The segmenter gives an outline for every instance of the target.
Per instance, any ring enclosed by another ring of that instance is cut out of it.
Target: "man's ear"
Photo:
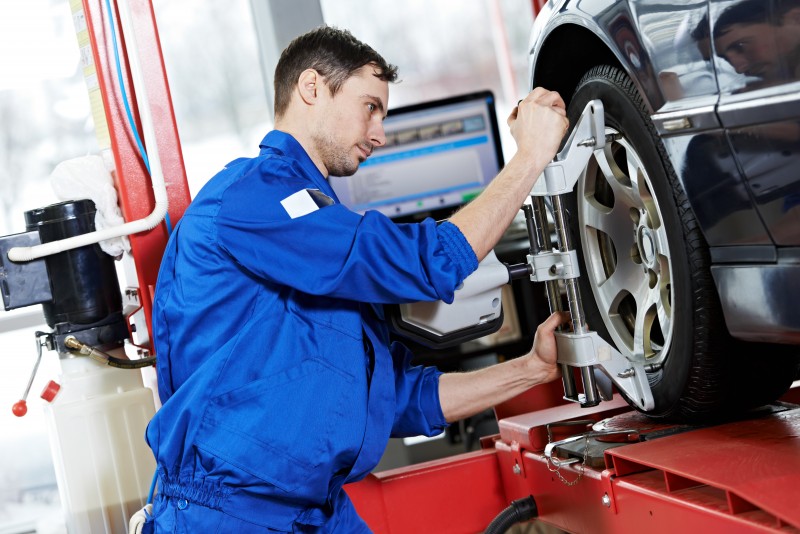
[[[312,105],[316,102],[319,88],[321,88],[321,77],[317,71],[313,69],[305,69],[300,75],[298,81],[298,91],[301,98],[307,104]]]

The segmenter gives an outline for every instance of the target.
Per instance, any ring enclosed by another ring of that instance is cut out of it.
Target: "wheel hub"
[[[640,256],[644,265],[650,269],[654,269],[656,265],[658,253],[656,242],[651,229],[645,226],[640,226],[637,232],[637,243]]]

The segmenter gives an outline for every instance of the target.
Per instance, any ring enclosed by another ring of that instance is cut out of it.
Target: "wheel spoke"
[[[615,308],[617,303],[621,300],[624,295],[630,294],[635,297],[647,287],[641,269],[631,262],[624,262],[619,264],[613,274],[606,280],[598,285],[599,300],[603,302],[597,302],[607,314],[612,314],[617,313]]]
[[[603,229],[611,224],[608,220],[611,213],[608,208],[598,203],[591,197],[586,197],[585,203],[582,207],[583,223],[586,226],[597,229]]]
[[[659,255],[662,256],[665,261],[661,261],[662,272],[666,266],[667,270],[671,256],[667,237],[667,233],[666,228],[662,225],[660,225],[654,229],[654,234],[655,242]]]
[[[672,331],[672,308],[671,303],[672,299],[671,290],[671,273],[669,269],[669,261],[667,256],[662,255],[659,259],[660,271],[658,278],[658,282],[655,288],[660,294],[660,298],[657,299],[657,311],[662,333],[666,336]]]
[[[628,170],[628,176],[631,184],[630,195],[630,207],[641,208],[645,207],[643,200],[643,195],[651,196],[644,181],[645,171],[642,167],[638,159],[632,151],[626,151],[626,159]]]
[[[663,333],[670,332],[672,327],[671,314],[670,310],[668,310],[668,304],[663,299],[659,299],[656,304],[657,306],[657,314],[661,329]]]
[[[654,199],[646,181],[644,172],[639,172],[636,176],[637,189],[639,194],[641,205],[644,209],[647,215],[647,220],[646,224],[652,229],[657,230],[662,230],[663,226],[661,222],[660,214]],[[663,237],[666,238],[666,233]],[[666,247],[666,240],[664,244]]]
[[[626,167],[624,170],[619,167],[614,159],[610,145],[603,150],[604,157],[597,157],[598,167],[611,188],[615,198],[615,207],[622,207],[617,205],[622,204],[628,208],[633,207],[640,209],[644,207],[638,192],[639,188],[638,183],[638,177],[640,174],[640,165],[636,160],[632,152],[626,150]],[[634,177],[633,181],[630,176]]]
[[[655,319],[654,311],[658,309],[660,305],[660,292],[657,287],[652,289],[645,283],[641,291],[636,297],[637,307],[634,336],[634,354],[643,358],[647,355],[653,352],[651,341],[651,333],[654,317]]]
[[[627,250],[634,244],[633,235],[631,231],[632,227],[629,219],[626,213],[619,213],[617,205],[611,210],[587,198],[587,202],[584,204],[583,217],[583,224],[587,227],[602,231],[610,237],[618,251]]]

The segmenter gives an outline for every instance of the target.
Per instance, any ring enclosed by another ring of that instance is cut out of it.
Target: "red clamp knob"
[[[40,396],[43,399],[48,402],[52,402],[60,390],[60,386],[57,382],[50,380],[43,390]]]
[[[50,338],[46,333],[36,331],[37,351],[37,359],[30,377],[26,388],[21,400],[16,403],[12,406],[12,412],[15,416],[20,417],[24,416],[27,412],[27,405],[26,400],[40,364],[42,355],[42,346],[48,342],[41,339],[43,337]],[[50,403],[61,387],[56,383],[52,381],[47,386],[41,396]]]
[[[20,400],[12,406],[12,411],[15,416],[20,417],[24,416],[27,412],[27,404],[25,400]]]

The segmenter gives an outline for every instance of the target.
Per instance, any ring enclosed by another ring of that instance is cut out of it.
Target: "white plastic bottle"
[[[59,492],[65,513],[68,532],[72,534],[127,533],[129,517],[144,506],[155,469],[155,461],[144,439],[146,426],[155,413],[152,391],[143,386],[141,371],[108,367],[84,357],[62,359],[61,387],[55,399],[45,409],[51,446]]]

